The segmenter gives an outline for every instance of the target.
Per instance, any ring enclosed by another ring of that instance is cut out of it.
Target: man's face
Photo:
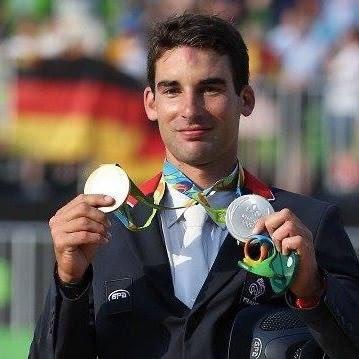
[[[152,120],[158,120],[160,133],[166,148],[167,159],[175,164],[184,163],[195,166],[205,165],[217,161],[235,161],[237,150],[239,117],[241,113],[241,100],[235,91],[229,58],[221,55],[212,50],[192,48],[184,46],[167,51],[156,61],[155,94],[148,87],[145,91],[145,106],[148,117]]]

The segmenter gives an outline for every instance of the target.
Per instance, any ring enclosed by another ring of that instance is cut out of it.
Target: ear
[[[241,92],[240,99],[240,104],[241,114],[244,116],[249,116],[252,112],[254,108],[255,104],[255,95],[253,90],[250,85],[245,85]]]
[[[157,111],[155,101],[155,96],[150,87],[146,87],[144,91],[144,105],[147,116],[151,121],[157,121]]]

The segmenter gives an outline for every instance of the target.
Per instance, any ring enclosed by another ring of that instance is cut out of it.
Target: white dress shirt
[[[176,278],[175,271],[174,256],[178,256],[176,262],[179,263],[178,257],[183,244],[183,240],[186,228],[185,220],[183,215],[187,208],[182,208],[171,210],[164,210],[159,212],[164,236],[164,239],[170,264],[173,283],[176,292],[178,293],[178,287],[176,287]],[[228,233],[225,225],[217,225],[212,219],[208,217],[203,227],[202,236],[203,249],[205,258],[207,265],[205,276],[207,276],[216,258],[220,248]],[[230,203],[235,199],[235,191],[226,191],[218,192],[212,191],[207,195],[207,199],[212,208],[227,208]],[[166,186],[166,192],[164,196],[163,205],[171,207],[179,207],[184,205],[188,201],[188,197],[170,186]],[[192,304],[185,303],[191,308],[194,302],[194,298]]]

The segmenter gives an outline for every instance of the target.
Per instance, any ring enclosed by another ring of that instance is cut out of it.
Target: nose
[[[184,100],[182,113],[182,117],[190,120],[194,119],[200,115],[202,106],[202,99],[193,91],[188,91],[184,96]]]

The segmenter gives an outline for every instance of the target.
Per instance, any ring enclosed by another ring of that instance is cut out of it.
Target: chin
[[[175,146],[166,146],[168,150],[168,155],[178,161],[189,165],[196,166],[205,165],[216,160],[221,152],[222,154],[222,149],[215,146],[211,143],[200,142],[185,143],[182,143],[182,146],[178,144]]]
[[[176,157],[178,160],[189,165],[195,166],[199,166],[204,165],[212,161],[215,157],[216,156],[212,153],[208,153],[207,151],[195,151],[197,152],[183,153],[179,154]]]

